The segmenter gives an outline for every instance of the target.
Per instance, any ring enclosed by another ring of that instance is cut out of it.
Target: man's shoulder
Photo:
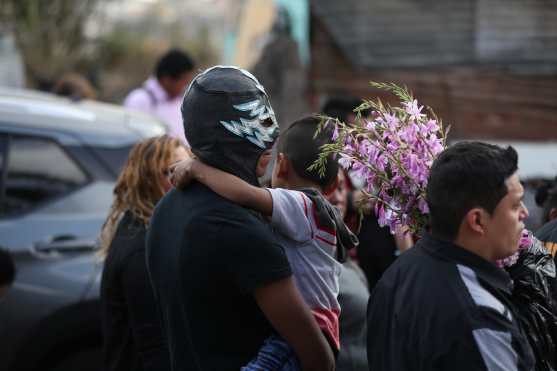
[[[509,313],[505,305],[493,294],[491,290],[481,283],[474,269],[466,265],[449,260],[444,260],[429,252],[419,244],[400,256],[384,274],[378,285],[386,295],[390,295],[394,291],[399,299],[409,303],[421,303],[418,311],[422,310],[427,311],[431,310],[445,313],[444,317],[450,321],[469,317],[482,318],[486,316],[486,312],[493,312],[508,319]]]
[[[441,260],[431,254],[419,244],[400,255],[385,272],[377,285],[378,289],[384,291],[388,295],[393,290],[402,293],[403,296],[408,295],[407,299],[401,298],[404,300],[410,300],[415,297],[417,301],[426,300],[447,300],[455,295],[455,285],[457,278],[457,267],[450,262]]]
[[[124,100],[123,105],[129,108],[148,107],[151,105],[152,99],[147,91],[142,87],[137,87],[128,93]]]
[[[376,296],[377,303],[389,302],[395,308],[403,323],[409,323],[419,318],[421,323],[428,326],[432,326],[440,331],[446,326],[456,326],[460,329],[469,328],[469,317],[475,315],[475,308],[466,297],[465,288],[459,280],[457,266],[449,262],[442,261],[431,255],[418,245],[404,253],[390,266],[376,285],[373,295]]]
[[[431,271],[431,267],[441,263],[436,258],[432,256],[418,243],[413,247],[401,254],[390,266],[385,273],[387,275],[397,274],[407,272],[414,272],[414,274],[424,274]]]
[[[194,224],[201,226],[208,224],[217,225],[222,229],[231,228],[253,233],[259,230],[267,231],[268,227],[259,214],[223,198],[205,186],[199,183],[195,183],[183,190],[174,189],[167,193],[159,203],[156,209],[167,209],[169,213],[180,213],[187,214],[187,220]]]

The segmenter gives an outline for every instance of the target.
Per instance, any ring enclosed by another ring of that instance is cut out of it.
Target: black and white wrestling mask
[[[279,132],[274,112],[263,87],[253,75],[245,70],[230,66],[215,66],[199,74],[193,79],[184,96],[181,108],[185,134],[194,154],[208,164],[233,174],[254,185],[258,185],[256,174],[257,162],[264,151],[271,148]]]

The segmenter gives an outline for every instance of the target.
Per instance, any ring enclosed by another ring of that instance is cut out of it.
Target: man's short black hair
[[[9,252],[5,250],[0,248],[0,286],[11,285],[15,278],[15,268],[13,260]]]
[[[308,169],[318,158],[322,146],[332,142],[332,129],[325,127],[316,137],[315,134],[320,123],[320,118],[313,116],[308,116],[294,122],[281,134],[278,140],[278,152],[284,154],[290,161],[297,175],[318,185],[323,189],[334,183],[337,176],[339,167],[337,162],[332,156],[328,158],[326,165],[326,171],[322,178],[316,169],[310,171]]]
[[[165,76],[168,76],[174,79],[181,77],[185,73],[193,70],[195,64],[189,55],[185,52],[181,50],[176,49],[172,49],[162,56],[158,62],[155,68],[155,76],[159,79]]]
[[[467,212],[476,207],[481,207],[491,214],[501,200],[508,192],[505,181],[517,171],[518,154],[511,146],[504,148],[495,145],[479,142],[460,142],[443,151],[433,163],[429,177],[426,197],[430,212],[430,221],[431,231],[433,235],[452,241],[456,239],[460,225]]]

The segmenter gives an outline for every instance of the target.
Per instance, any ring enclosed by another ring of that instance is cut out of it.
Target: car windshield
[[[132,146],[131,146],[126,146],[114,148],[110,148],[94,147],[93,149],[103,162],[109,169],[116,178],[120,173],[124,165]]]

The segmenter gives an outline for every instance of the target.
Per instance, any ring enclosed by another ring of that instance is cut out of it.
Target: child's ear
[[[277,168],[277,175],[278,177],[283,179],[287,179],[289,173],[289,169],[290,163],[287,157],[282,153],[278,153],[277,156],[276,164]]]

